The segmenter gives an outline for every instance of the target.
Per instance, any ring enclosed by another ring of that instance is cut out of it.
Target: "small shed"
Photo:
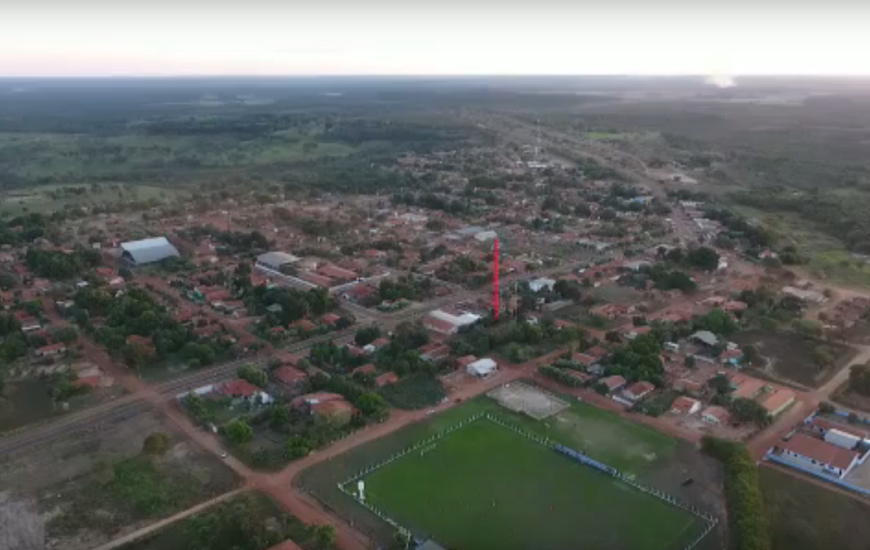
[[[480,377],[486,376],[496,371],[498,367],[496,362],[489,358],[483,358],[467,365],[466,369],[469,374]]]

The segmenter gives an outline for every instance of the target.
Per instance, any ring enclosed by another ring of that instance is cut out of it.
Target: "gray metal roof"
[[[283,252],[274,251],[265,253],[258,256],[257,261],[269,265],[278,266],[299,261],[299,257]]]
[[[714,346],[718,343],[718,339],[715,334],[709,331],[703,330],[695,333],[691,335],[692,339],[698,340],[709,346]]]
[[[159,261],[171,257],[178,257],[179,253],[175,247],[164,237],[156,237],[137,241],[122,243],[121,247],[124,252],[124,256],[137,265],[145,264]]]
[[[424,542],[424,543],[417,547],[417,550],[445,550],[444,548],[433,540],[430,539]]]

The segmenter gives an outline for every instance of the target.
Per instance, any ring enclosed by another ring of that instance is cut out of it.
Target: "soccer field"
[[[486,419],[473,422],[438,440],[422,451],[415,451],[366,476],[366,500],[418,535],[430,536],[447,548],[517,550],[680,550],[704,530],[705,523],[693,515],[574,461]]]

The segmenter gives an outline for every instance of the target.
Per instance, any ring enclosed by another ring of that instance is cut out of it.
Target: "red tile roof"
[[[474,362],[477,361],[477,357],[473,355],[466,355],[456,360],[457,365],[461,367],[465,367]]]
[[[65,344],[61,343],[55,343],[50,345],[42,346],[35,351],[40,354],[52,353],[62,351],[66,349]]]
[[[600,381],[611,391],[625,385],[626,381],[625,378],[619,375],[615,375],[604,378]]]
[[[376,367],[372,364],[368,364],[358,367],[353,370],[353,374],[361,373],[364,374],[372,374],[376,372]]]
[[[278,381],[285,384],[294,384],[306,379],[307,375],[303,372],[289,365],[284,365],[277,368],[272,371],[272,376]]]
[[[777,412],[795,399],[795,394],[791,390],[785,389],[778,389],[761,397],[758,401],[771,414]]]
[[[583,353],[574,353],[571,357],[571,361],[581,364],[588,367],[596,363],[598,359],[596,357]]]
[[[448,333],[456,329],[453,324],[445,320],[429,315],[424,318],[423,322],[424,326],[430,329],[435,331],[444,333]]]
[[[353,271],[341,268],[337,266],[327,264],[327,265],[322,266],[316,271],[320,274],[327,277],[335,279],[355,279],[359,276]]]
[[[256,394],[260,389],[244,379],[236,379],[224,383],[218,390],[219,393],[231,397],[242,397],[249,398]]]
[[[599,360],[607,356],[609,353],[606,349],[598,346],[595,346],[585,351],[584,353],[593,357]]]
[[[655,386],[651,383],[646,381],[640,381],[633,384],[626,389],[625,392],[636,398],[640,398],[654,390]]]
[[[684,414],[688,414],[695,406],[701,404],[698,400],[688,397],[684,396],[679,396],[672,404],[671,411],[675,413]]]
[[[395,384],[399,379],[397,375],[393,372],[386,372],[376,377],[375,382],[378,387],[382,387],[389,384]]]
[[[295,409],[306,403],[331,401],[334,400],[344,399],[342,395],[340,394],[328,392],[317,392],[303,395],[297,397],[292,400],[291,404]]]
[[[858,455],[853,451],[836,446],[819,439],[798,433],[793,436],[787,441],[782,442],[777,445],[778,447],[831,466],[845,470]]]
[[[336,323],[341,317],[339,315],[332,313],[327,313],[318,318],[322,322],[331,325]]]

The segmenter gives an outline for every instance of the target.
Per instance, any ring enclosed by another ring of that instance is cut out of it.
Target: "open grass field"
[[[870,536],[870,506],[857,500],[769,467],[761,467],[759,475],[772,529],[774,550],[815,550],[826,549],[849,550],[866,550]]]
[[[13,190],[0,194],[0,214],[19,215],[24,212],[48,213],[61,210],[67,207],[90,207],[112,203],[156,200],[162,202],[189,198],[191,194],[182,190],[156,186],[129,184],[102,184],[95,186],[81,184],[79,185],[45,185]]]
[[[85,550],[97,547],[112,539],[235,488],[239,479],[222,461],[185,438],[155,412],[147,411],[105,419],[99,429],[74,434],[18,453],[0,454],[0,550],[59,548],[66,550]],[[166,454],[158,456],[142,456],[143,440],[152,433],[167,433],[171,438]]]
[[[709,463],[692,448],[648,427],[632,423],[612,413],[587,405],[569,397],[564,397],[570,404],[569,408],[540,422],[504,408],[488,396],[481,396],[428,419],[402,429],[387,437],[373,441],[303,472],[298,479],[299,485],[312,493],[325,505],[377,540],[386,542],[392,535],[392,528],[338,489],[337,485],[366,468],[479,412],[489,412],[524,430],[578,450],[636,477],[641,481],[714,511],[721,509],[721,482],[718,478],[718,465]],[[707,537],[697,550],[719,549],[717,537]],[[696,480],[689,488],[680,484],[690,476]],[[530,443],[515,435],[518,446]]]
[[[784,236],[785,244],[792,244],[808,261],[805,267],[809,273],[838,285],[860,288],[870,288],[870,263],[852,254],[840,240],[825,233],[811,222],[793,213],[767,213],[753,208],[742,206],[731,206],[734,210],[747,217],[761,221],[763,225]]]
[[[410,454],[367,476],[367,497],[370,502],[416,533],[426,534],[448,547],[509,550],[578,548],[652,550],[681,549],[703,531],[704,524],[694,516],[591,469],[485,419],[480,419],[437,441],[432,451]]]

